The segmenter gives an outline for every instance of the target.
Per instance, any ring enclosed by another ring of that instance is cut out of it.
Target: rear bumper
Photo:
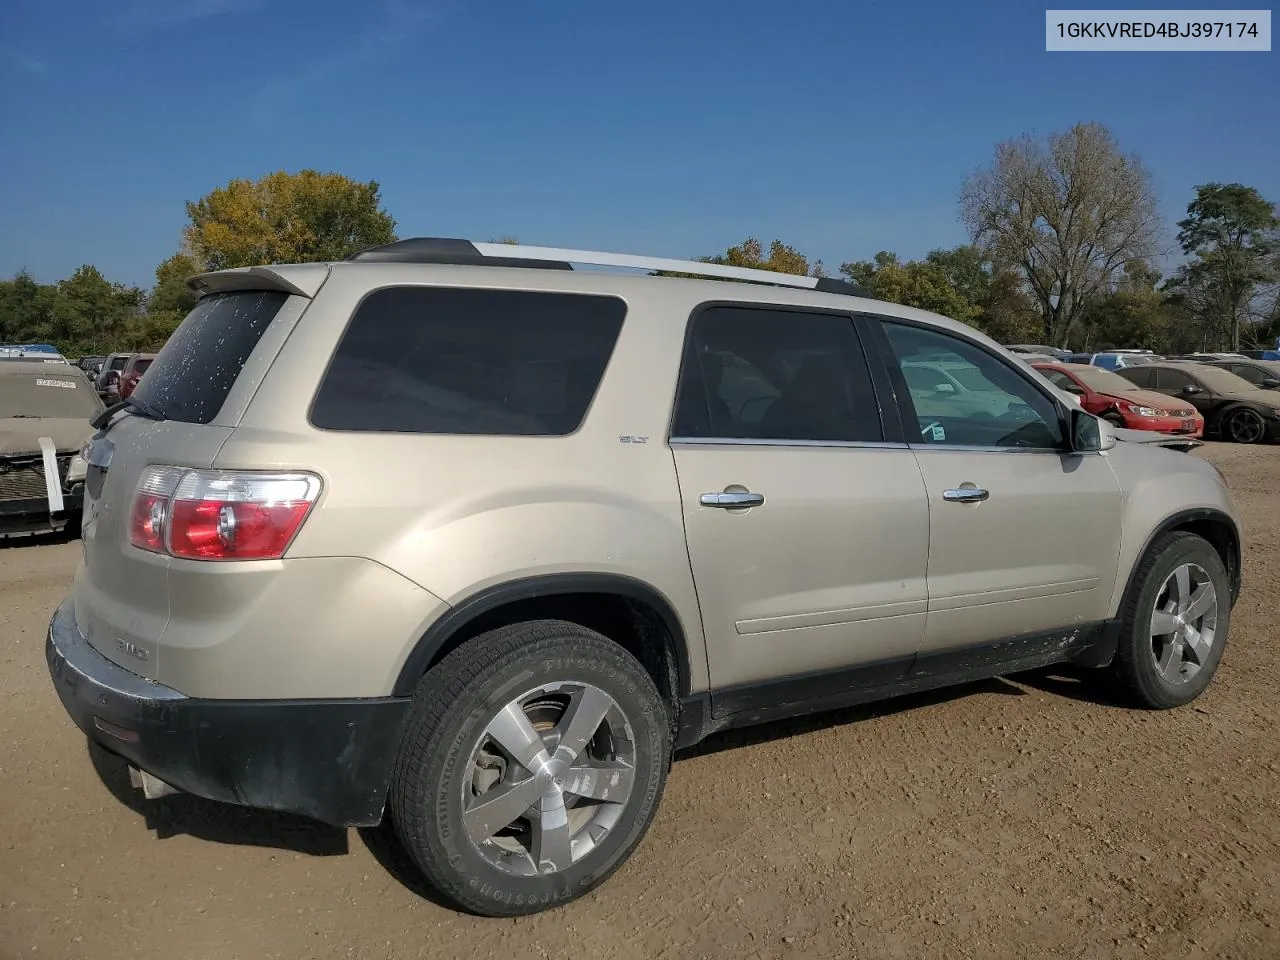
[[[251,807],[295,813],[338,826],[371,826],[380,823],[402,723],[410,701],[406,698],[338,700],[221,700],[190,698],[172,689],[136,676],[104,657],[79,633],[70,601],[62,603],[50,622],[45,654],[54,688],[73,721],[90,739],[173,787],[207,799]]]
[[[7,500],[0,500],[0,536],[41,533],[64,529],[69,518],[82,510],[83,494],[63,494],[64,508],[56,517],[50,513],[48,500],[44,497]]]

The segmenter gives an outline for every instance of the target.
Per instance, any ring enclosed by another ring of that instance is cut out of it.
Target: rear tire
[[[402,738],[390,795],[390,811],[399,839],[431,884],[460,907],[487,916],[515,916],[539,912],[580,897],[602,882],[627,859],[650,826],[663,790],[672,750],[668,713],[651,677],[631,655],[598,633],[563,621],[538,621],[503,627],[469,641],[441,661],[419,683]]]
[[[1139,564],[1124,603],[1122,632],[1111,671],[1122,692],[1137,705],[1153,709],[1167,709],[1191,703],[1206,689],[1220,663],[1229,630],[1231,607],[1229,578],[1220,556],[1210,543],[1193,533],[1175,532],[1160,537]]]

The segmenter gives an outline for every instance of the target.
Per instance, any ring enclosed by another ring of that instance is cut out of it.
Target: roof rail
[[[348,261],[371,262],[425,263],[461,265],[510,266],[571,270],[573,264],[680,273],[871,298],[871,293],[855,284],[836,279],[805,276],[700,261],[652,257],[584,250],[495,243],[485,243],[449,238],[410,238],[360,251],[348,257]]]

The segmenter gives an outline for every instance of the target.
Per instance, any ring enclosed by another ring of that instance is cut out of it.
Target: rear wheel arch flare
[[[471,638],[499,626],[531,619],[560,619],[579,624],[607,636],[635,655],[653,676],[659,690],[673,705],[690,692],[691,674],[686,634],[672,604],[659,590],[640,580],[618,574],[582,573],[538,576],[509,581],[481,590],[458,603],[431,624],[410,653],[395,682],[393,695],[410,696],[423,675],[444,657]]]

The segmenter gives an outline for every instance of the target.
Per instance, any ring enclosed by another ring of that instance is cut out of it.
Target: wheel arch
[[[673,706],[690,693],[691,673],[687,635],[674,606],[662,592],[644,581],[616,573],[556,573],[506,581],[475,592],[453,606],[429,626],[408,655],[392,689],[395,696],[410,696],[422,676],[446,655],[476,635],[511,622],[532,619],[563,619],[610,635],[609,625],[626,616],[625,637],[611,636],[640,660]]]
[[[1208,507],[1183,510],[1164,518],[1147,536],[1128,571],[1124,596],[1132,589],[1135,572],[1153,545],[1164,535],[1179,531],[1193,533],[1200,536],[1212,545],[1221,558],[1228,575],[1231,593],[1230,601],[1233,606],[1238,598],[1242,581],[1242,547],[1239,527],[1234,519],[1224,511]]]
[[[1266,417],[1255,407],[1250,403],[1243,401],[1234,401],[1223,405],[1217,415],[1217,433],[1220,439],[1230,440],[1235,442],[1233,437],[1228,437],[1226,431],[1226,425],[1229,418],[1238,411],[1247,410],[1256,416],[1262,425],[1262,433],[1261,440],[1265,440],[1267,434]]]

